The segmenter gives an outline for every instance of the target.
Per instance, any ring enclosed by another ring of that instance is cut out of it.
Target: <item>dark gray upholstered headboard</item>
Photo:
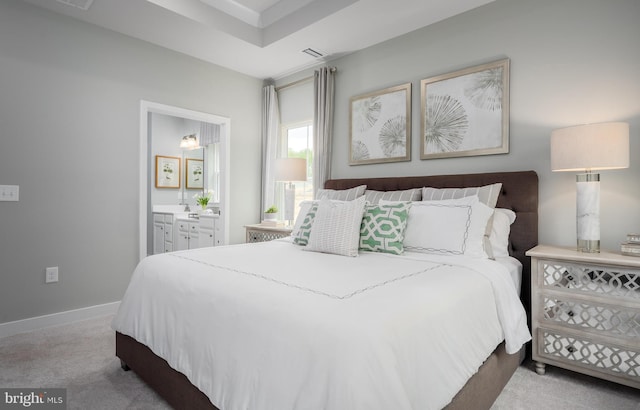
[[[512,209],[516,214],[516,220],[511,228],[509,248],[511,255],[519,260],[523,266],[523,276],[521,294],[526,311],[530,312],[530,281],[531,263],[525,252],[538,244],[538,175],[533,171],[519,171],[517,172],[502,172],[475,174],[421,176],[374,178],[333,179],[325,182],[325,188],[334,189],[346,189],[361,185],[366,184],[368,189],[382,191],[402,190],[427,186],[438,188],[453,188],[481,186],[501,182],[502,190],[497,203],[497,207]]]

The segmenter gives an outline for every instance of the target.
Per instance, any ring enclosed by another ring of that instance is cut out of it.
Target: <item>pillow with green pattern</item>
[[[297,230],[292,233],[294,243],[303,246],[307,246],[312,227],[317,211],[318,207],[318,203],[314,202],[310,207],[303,219],[301,224]]]
[[[396,254],[402,254],[404,250],[403,243],[405,230],[407,225],[408,216],[411,202],[380,205],[366,205],[362,221],[360,232],[359,249],[365,251],[378,252]]]

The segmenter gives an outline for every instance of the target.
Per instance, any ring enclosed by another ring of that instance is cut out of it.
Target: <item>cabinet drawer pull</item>
[[[570,345],[566,347],[567,351],[571,353],[573,353],[577,351],[577,350],[574,346]]]

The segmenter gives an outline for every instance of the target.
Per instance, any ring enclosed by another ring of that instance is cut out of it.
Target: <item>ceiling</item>
[[[258,78],[279,78],[362,49],[486,4],[494,0],[22,0],[29,3],[209,62]],[[309,48],[318,51],[324,56],[316,58],[301,51]]]

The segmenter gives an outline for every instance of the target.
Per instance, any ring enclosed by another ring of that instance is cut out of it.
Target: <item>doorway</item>
[[[229,179],[230,118],[147,101],[142,100],[140,107],[140,154],[139,183],[140,187],[139,200],[139,256],[141,260],[148,255],[148,240],[149,230],[152,225],[152,216],[151,187],[154,179],[153,168],[153,160],[150,148],[153,135],[152,119],[154,114],[161,114],[196,121],[214,124],[220,126],[220,143],[218,147],[219,152],[220,178],[218,182],[220,214],[220,219],[223,223],[224,244],[229,244],[229,197],[228,193]],[[181,136],[176,136],[177,143]]]

